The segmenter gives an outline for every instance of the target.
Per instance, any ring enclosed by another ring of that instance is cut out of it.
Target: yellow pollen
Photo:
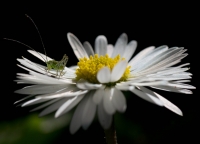
[[[124,60],[124,58],[120,58],[120,55],[118,55],[114,58],[110,58],[107,54],[104,56],[98,56],[98,54],[93,55],[95,56],[90,56],[90,58],[89,59],[84,57],[83,59],[82,57],[78,63],[79,68],[76,71],[76,80],[84,79],[92,83],[99,83],[97,79],[97,74],[100,69],[106,66],[112,71],[112,70],[117,63],[122,60]],[[130,74],[130,66],[128,66],[125,71],[124,73],[118,82],[122,81],[126,81],[129,78]]]

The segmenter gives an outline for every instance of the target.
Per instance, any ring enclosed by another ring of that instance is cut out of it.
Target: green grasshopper
[[[60,73],[59,77],[60,79],[60,75],[61,76],[65,74],[63,71],[66,65],[68,60],[68,57],[65,53],[63,57],[60,61],[52,60],[50,60],[46,62],[47,66],[47,72],[48,72],[53,69],[54,70],[56,70],[57,72],[56,76],[58,76],[58,72]]]
[[[60,61],[53,60],[49,60],[48,62],[46,52],[42,39],[42,38],[38,29],[36,25],[32,19],[27,15],[26,15],[32,22],[34,25],[40,37],[41,42],[44,49],[45,54],[46,58],[45,60],[44,56],[43,58],[41,54],[36,51],[31,47],[19,41],[11,39],[5,38],[4,39],[16,42],[25,46],[33,50],[39,54],[46,64],[47,65],[45,70],[50,73],[54,76],[56,77],[59,76],[59,78],[65,74],[63,71],[64,70],[68,60],[68,57],[65,53],[63,57]],[[56,72],[56,74],[51,73],[50,70],[55,70]]]

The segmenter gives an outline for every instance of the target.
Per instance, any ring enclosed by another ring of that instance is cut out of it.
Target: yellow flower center
[[[104,56],[98,56],[98,54],[93,55],[95,56],[90,56],[90,58],[89,59],[84,57],[83,59],[82,57],[78,63],[79,68],[76,71],[76,80],[84,79],[92,83],[99,83],[99,81],[97,79],[97,74],[100,69],[106,66],[106,67],[110,68],[111,72],[114,67],[119,61],[124,60],[124,58],[120,58],[120,55],[118,55],[114,58],[110,58],[107,54]],[[125,81],[129,78],[130,74],[130,66],[128,66],[125,71],[121,78],[116,82]],[[114,83],[110,84],[108,85],[114,85]]]

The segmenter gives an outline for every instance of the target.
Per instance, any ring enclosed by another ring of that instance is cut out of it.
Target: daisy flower
[[[98,118],[101,125],[104,129],[108,129],[110,126],[112,121],[113,115],[116,111],[121,112],[125,112],[127,107],[125,97],[122,91],[129,91],[143,99],[156,105],[165,107],[179,115],[183,115],[180,109],[162,96],[147,87],[167,91],[188,94],[193,94],[189,89],[194,89],[195,87],[184,83],[190,81],[192,73],[186,72],[189,68],[185,67],[190,63],[183,64],[178,66],[174,66],[188,55],[183,52],[187,51],[181,47],[174,47],[170,48],[165,45],[156,48],[153,46],[146,48],[132,58],[132,56],[136,50],[137,42],[133,40],[128,43],[127,35],[123,33],[117,40],[114,46],[109,44],[105,36],[101,35],[96,38],[95,43],[94,50],[88,42],[81,43],[76,36],[68,32],[67,37],[74,52],[79,61],[77,65],[69,68],[65,67],[63,75],[59,78],[55,76],[55,71],[51,70],[48,72],[45,71],[46,67],[31,61],[25,58],[21,59],[16,59],[21,63],[20,67],[28,71],[29,74],[18,73],[16,82],[20,84],[33,84],[16,91],[16,93],[30,95],[19,101],[26,100],[28,101],[22,103],[21,107],[42,103],[31,111],[42,109],[40,116],[42,116],[55,111],[55,117],[58,117],[65,113],[69,112],[73,108],[77,106],[72,118],[70,125],[70,131],[73,135],[81,126],[84,130],[88,128],[92,122],[97,111]],[[27,51],[43,61],[45,56],[48,61],[52,59],[38,52],[31,50]]]

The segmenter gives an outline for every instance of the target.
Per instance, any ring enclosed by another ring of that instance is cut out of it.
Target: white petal
[[[180,68],[181,68],[185,66],[190,65],[190,63],[186,63],[181,65],[177,66]]]
[[[52,84],[67,84],[68,82],[69,81],[65,79],[65,80],[55,78],[47,76],[48,75],[42,75],[44,74],[37,73],[29,69],[22,67],[24,66],[17,65],[20,67],[28,71],[30,71],[28,72],[32,75],[31,78],[35,79],[35,78],[39,80],[40,80],[41,78],[43,83]],[[24,77],[25,80],[27,77]]]
[[[156,76],[167,75],[179,73],[183,72],[188,70],[188,68],[180,68],[174,67],[176,68],[172,68],[166,69],[162,71],[160,71],[156,73],[148,75],[148,77],[152,76]]]
[[[72,84],[67,81],[68,80],[58,79],[53,77],[49,77],[49,76],[38,73],[31,71],[30,70],[30,74],[38,78],[43,80],[44,81],[48,81],[50,85],[51,84]]]
[[[174,83],[182,83],[191,82],[191,80],[180,80],[178,81],[174,81]]]
[[[67,67],[65,67],[64,71],[66,71],[65,75],[66,74],[71,74],[77,76],[75,74],[75,70],[71,69]]]
[[[105,36],[101,35],[97,37],[95,41],[95,53],[99,55],[100,56],[101,55],[105,55],[107,52],[107,40]]]
[[[31,76],[29,74],[19,73],[17,73],[17,76],[22,76],[26,77],[27,76]]]
[[[135,88],[135,86],[131,86],[124,84],[117,84],[115,87],[120,90],[127,91],[128,91]]]
[[[34,96],[36,95],[28,95],[30,96],[26,96],[26,97],[19,100],[14,103],[15,104],[16,104],[29,98]]]
[[[136,77],[132,78],[128,78],[128,80],[126,81],[121,82],[117,83],[118,86],[125,85],[130,85],[132,83],[138,83],[146,81],[148,82],[150,80],[144,76],[145,77],[138,77],[134,78]]]
[[[80,89],[87,90],[98,89],[103,86],[101,85],[103,84],[94,84],[90,83],[87,81],[83,79],[81,79],[77,82],[76,86]]]
[[[75,54],[78,59],[85,57],[88,58],[88,56],[84,48],[81,43],[76,36],[71,33],[68,33],[67,36],[69,42]]]
[[[39,116],[43,116],[48,114],[56,110],[68,100],[70,99],[68,98],[64,98],[60,100],[51,105],[43,110],[39,115]]]
[[[63,114],[68,112],[69,111],[81,101],[84,96],[85,95],[81,95],[77,96],[73,98],[72,98],[67,101],[62,105],[60,107],[56,112],[55,114],[55,118],[56,118],[62,115]]]
[[[88,88],[86,87],[85,83],[88,82],[84,79],[80,79],[77,83],[76,86],[80,89],[84,89],[84,90]]]
[[[46,73],[46,66],[41,65],[37,63],[35,63],[29,60],[24,57],[22,57],[25,62],[26,62],[33,67],[34,67],[34,70],[39,72],[42,73]],[[50,74],[49,72],[48,74]],[[46,64],[45,63],[45,65],[46,65]]]
[[[78,90],[80,91],[73,91],[75,92],[71,91],[66,91],[68,92],[63,91],[56,93],[41,95],[37,96],[37,98],[45,99],[60,98],[68,97],[72,97],[84,94],[85,94],[89,91],[85,90],[84,91]]]
[[[45,81],[40,80],[42,79],[34,78],[32,76],[30,77],[22,78],[24,77],[18,78],[22,80],[15,80],[16,82],[20,83],[24,84],[22,83],[26,84],[47,84],[47,82],[45,83]]]
[[[132,56],[133,55],[135,51],[137,46],[137,42],[133,40],[130,42],[129,43],[126,47],[124,53],[122,57],[124,57],[128,62]]]
[[[101,88],[102,86],[102,84],[94,84],[87,82],[85,84],[86,88],[90,90],[97,89]]]
[[[104,95],[106,95],[104,93],[104,89],[99,89],[95,91],[93,98],[93,100],[95,104],[99,104],[102,100]]]
[[[167,86],[175,87],[176,88],[180,88],[191,89],[195,89],[197,88],[193,86],[188,84],[174,83],[168,83]]]
[[[173,87],[165,86],[150,86],[153,88],[166,91],[173,92],[183,93],[188,94],[192,94],[192,91],[185,89],[178,89]]]
[[[66,85],[61,85],[57,84],[59,85],[35,85],[27,87],[24,88],[19,90],[15,91],[15,93],[24,94],[43,94],[55,92],[64,88],[68,86]]]
[[[23,82],[31,84],[66,84],[66,85],[70,84],[74,84],[75,83],[71,80],[73,79],[59,79],[47,76],[37,73],[34,72],[19,65],[19,67],[21,67],[26,70],[29,71],[30,75],[26,76],[18,76],[17,78],[21,79],[21,81],[19,80],[16,81]]]
[[[112,102],[114,93],[114,88],[106,88],[104,91],[103,101],[103,105],[106,112],[107,113],[110,115],[114,114],[116,110]]]
[[[96,111],[96,104],[93,102],[92,97],[93,99],[93,95],[95,91],[90,91],[90,94],[89,92],[88,97],[89,97],[87,103],[85,105],[82,117],[82,125],[83,129],[84,129],[86,130],[90,125],[94,118]]]
[[[99,70],[97,74],[97,78],[100,83],[106,83],[110,82],[111,76],[111,72],[109,68],[107,67],[103,67],[103,68]]]
[[[127,108],[126,104],[126,100],[122,92],[115,88],[114,91],[113,97],[112,98],[112,102],[115,108],[120,112],[125,112],[126,108]]]
[[[148,56],[151,56],[155,54],[156,53],[160,53],[160,51],[164,51],[169,48],[168,47],[167,45],[162,45],[158,47],[149,53]]]
[[[41,109],[50,105],[54,103],[59,100],[61,99],[54,99],[52,100],[51,100],[35,108],[31,110],[31,112],[34,111]]]
[[[173,74],[171,75],[175,76],[192,76],[192,73],[188,72],[182,72]]]
[[[180,51],[181,51],[181,49],[177,47],[172,48],[168,49],[163,47],[163,48],[155,53],[154,53],[149,56],[148,56],[141,61],[143,61],[141,66],[140,64],[136,69],[137,72],[141,71],[150,67],[164,60],[165,60],[171,56],[174,55]]]
[[[22,59],[17,59],[17,61],[18,61],[23,65],[28,68],[41,73],[45,73],[45,70],[40,67],[33,64],[27,62],[26,60]]]
[[[160,85],[166,85],[167,83],[167,81],[155,81],[151,82],[139,82],[141,83],[137,82],[139,83],[134,82],[129,85],[140,86],[153,86],[157,85],[155,86]]]
[[[157,65],[166,64],[162,66],[164,66],[174,62],[177,58],[180,59],[178,58],[179,56],[183,57],[181,59],[184,57],[181,56],[182,52],[183,54],[185,50],[184,50],[181,48],[173,47],[175,48],[171,48],[164,52],[150,60],[149,60],[148,64],[147,62],[145,66],[144,64],[141,68],[137,69],[137,71],[140,71],[152,68],[153,66],[154,68],[156,64]],[[177,67],[177,68],[181,69],[178,67]]]
[[[89,42],[88,43],[87,41],[83,43],[83,45],[88,56],[90,57],[92,55],[93,57],[94,53],[93,49]]]
[[[176,106],[172,103],[163,97],[156,93],[155,92],[156,96],[160,97],[159,98],[163,103],[165,107],[179,115],[183,116],[183,114],[181,110]]]
[[[142,80],[146,81],[159,81],[157,80],[166,81],[178,80],[185,79],[190,79],[191,77],[187,75],[179,75],[181,76],[177,75],[179,76],[171,75],[167,75],[165,76],[158,76],[150,77],[146,77],[146,80],[144,79]]]
[[[69,97],[79,95],[81,93],[86,93],[86,91],[83,91],[77,88],[76,85],[69,85],[64,88],[54,93],[45,94],[41,95],[37,95],[37,97],[44,99],[58,98],[65,97]]]
[[[126,34],[124,33],[122,34],[121,34],[119,38],[118,38],[116,42],[115,47],[114,49],[111,57],[113,58],[117,56],[118,54],[122,56],[123,56],[124,50],[127,44],[128,40],[128,38]]]
[[[112,70],[111,74],[111,78],[110,82],[115,82],[119,80],[122,76],[123,75],[125,70],[127,66],[127,62],[125,60],[121,60],[123,61],[118,62]]]
[[[187,94],[193,94],[193,92],[189,90],[185,89],[181,89],[180,91],[179,89],[179,92]]]
[[[113,50],[114,48],[112,44],[108,44],[107,47],[107,53],[110,58],[112,54],[113,52]]]
[[[163,104],[160,99],[159,99],[153,95],[151,95],[147,93],[145,93],[139,90],[135,89],[131,90],[133,93],[145,100],[150,102],[154,104],[156,104],[160,106],[163,106]]]
[[[135,66],[133,65],[137,64],[137,62],[143,58],[152,51],[153,51],[155,47],[153,46],[146,48],[140,52],[134,57],[132,58],[128,65],[131,66]]]
[[[176,113],[180,115],[182,115],[182,113],[180,109],[166,99],[158,94],[144,87],[139,87],[142,91],[146,92],[152,95],[154,95],[159,98],[163,105],[167,108]]]
[[[104,129],[108,129],[110,126],[112,122],[112,115],[107,114],[104,109],[103,104],[103,102],[101,102],[98,106],[98,115],[99,121],[101,125]]]
[[[46,63],[48,61],[53,60],[53,59],[49,57],[44,55],[44,54],[31,50],[29,50],[27,51],[41,60]]]
[[[150,67],[142,71],[143,76],[144,74],[148,74],[162,70],[166,68],[174,65],[180,62],[181,60],[182,59],[188,55],[186,54],[181,54],[184,53],[185,50],[182,50],[169,57],[165,59]]]
[[[147,64],[148,67],[149,62],[151,65],[151,61],[155,58],[155,59],[159,57],[158,56],[164,53],[168,50],[168,47],[166,46],[161,46],[155,49],[143,59],[140,60],[140,62],[139,60],[137,64],[131,67],[131,69],[135,69],[134,70],[136,69],[136,71],[140,71],[140,69],[145,68]]]
[[[37,98],[30,100],[26,102],[21,105],[22,107],[27,106],[33,105],[36,104],[43,102],[48,101],[48,100]]]
[[[86,94],[80,103],[79,103],[75,111],[70,124],[70,133],[73,134],[81,127],[82,119],[83,114],[85,106],[89,98],[88,94],[87,96]]]

